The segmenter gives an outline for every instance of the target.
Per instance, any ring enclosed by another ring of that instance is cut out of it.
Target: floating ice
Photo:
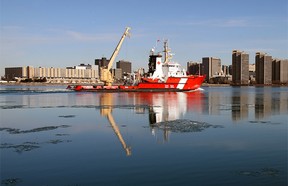
[[[160,129],[167,130],[167,129],[172,132],[177,132],[181,133],[188,132],[200,132],[207,128],[223,128],[223,126],[219,125],[215,125],[209,124],[205,122],[194,121],[190,120],[182,119],[178,119],[176,120],[170,121],[160,122],[153,124],[151,124],[151,127],[159,128]]]
[[[53,130],[59,128],[66,128],[70,126],[68,125],[62,125],[58,126],[48,126],[44,127],[36,128],[29,130],[23,130],[12,128],[0,128],[0,131],[6,131],[11,134],[19,134],[28,133],[37,132],[46,131]]]

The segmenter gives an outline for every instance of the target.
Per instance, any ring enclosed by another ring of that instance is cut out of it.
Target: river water
[[[288,115],[288,87],[202,87],[199,91],[172,93],[96,93],[74,92],[66,90],[64,86],[2,86],[0,88],[0,100],[1,122],[0,130],[1,140],[1,185],[79,186],[110,185],[210,185],[287,185],[287,137]]]

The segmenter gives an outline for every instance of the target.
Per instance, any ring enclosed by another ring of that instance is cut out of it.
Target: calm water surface
[[[60,86],[1,86],[0,87],[1,137],[1,185],[77,186],[108,185],[259,185],[287,185],[287,137],[288,115],[288,87],[203,87],[200,91],[180,93],[83,93],[71,92]]]

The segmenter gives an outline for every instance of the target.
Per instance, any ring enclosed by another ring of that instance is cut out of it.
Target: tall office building
[[[121,69],[122,69],[122,74],[130,74],[131,72],[131,62],[126,61],[122,60],[121,60],[117,62],[116,63],[116,68]]]
[[[256,83],[259,84],[272,84],[272,56],[269,56],[265,53],[257,52],[255,57],[256,71]]]
[[[197,75],[201,74],[202,75],[203,73],[202,64],[200,63],[189,61],[191,62],[187,62],[187,70],[189,74],[193,75]]]
[[[282,60],[274,59],[272,62],[272,83],[279,84],[283,84],[281,83],[288,84],[288,59]]]
[[[249,54],[246,53],[242,51],[234,50],[233,49],[232,56],[232,83],[236,85],[247,85],[249,82]]]
[[[203,58],[202,59],[202,65],[204,66],[202,66],[204,74],[206,74],[206,78],[205,81],[209,81],[214,75],[219,75],[221,72],[221,59],[212,57],[205,57]]]

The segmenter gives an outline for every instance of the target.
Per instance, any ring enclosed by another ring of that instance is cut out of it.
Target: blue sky
[[[223,64],[231,64],[231,56],[233,48],[250,53],[250,63],[254,63],[255,52],[260,51],[265,52],[276,58],[288,58],[288,0],[244,0],[240,1],[226,0],[147,0],[143,1],[133,0],[24,0],[0,0],[0,75],[4,75],[4,68],[7,67],[31,65],[35,67],[59,67],[74,66],[82,63],[93,64],[95,58],[110,57],[127,25],[132,28],[130,39],[125,40],[116,61],[123,59],[131,61],[133,70],[143,66],[147,70],[147,64],[149,52],[158,39],[168,39],[172,52],[176,54],[173,59],[181,64],[186,68],[186,61],[201,61],[202,57],[216,57],[221,58]],[[158,44],[157,49],[161,50],[163,45]]]

